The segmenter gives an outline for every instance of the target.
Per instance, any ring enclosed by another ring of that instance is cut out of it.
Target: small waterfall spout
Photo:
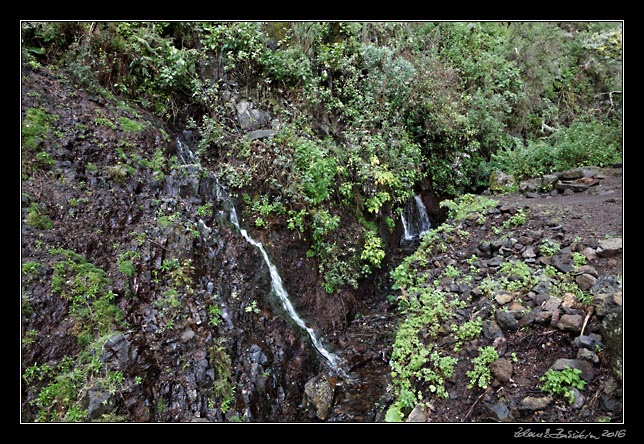
[[[404,232],[402,241],[407,242],[413,241],[418,239],[431,230],[431,224],[425,206],[420,195],[415,195],[413,199],[409,200],[401,213],[401,219],[403,226]]]
[[[191,164],[195,163],[196,159],[194,154],[188,145],[188,141],[192,136],[191,131],[184,131],[181,137],[177,137],[176,141],[177,145],[177,153],[181,163],[186,164]]]

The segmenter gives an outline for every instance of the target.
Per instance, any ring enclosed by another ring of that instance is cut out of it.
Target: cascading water
[[[404,231],[403,240],[408,242],[418,239],[430,231],[431,226],[425,205],[424,204],[420,195],[415,195],[413,199],[407,202],[401,213],[401,219]]]
[[[231,206],[230,213],[230,219],[233,224],[240,232],[244,238],[261,252],[263,258],[269,269],[272,283],[272,289],[279,298],[283,307],[290,317],[297,325],[308,333],[312,343],[318,352],[327,360],[330,365],[332,370],[341,374],[345,374],[341,367],[341,361],[339,357],[325,349],[312,328],[308,327],[298,314],[292,304],[286,291],[283,286],[282,280],[275,265],[271,261],[262,243],[255,240],[248,234],[246,230],[240,227],[235,208]]]
[[[245,240],[259,250],[265,262],[269,269],[272,285],[272,289],[279,298],[284,309],[290,318],[301,328],[307,332],[313,345],[318,352],[325,358],[333,372],[346,378],[353,378],[343,368],[341,359],[336,355],[326,349],[316,335],[314,330],[306,325],[293,306],[285,289],[281,278],[276,267],[271,261],[262,243],[252,238],[240,225],[236,210],[226,191],[217,181],[215,184],[215,195],[218,200],[227,204],[230,220]],[[179,157],[183,163],[187,163],[194,162],[195,158],[187,143],[177,137],[177,148],[179,153]]]

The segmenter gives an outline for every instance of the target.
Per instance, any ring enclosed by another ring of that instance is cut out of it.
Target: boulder
[[[560,317],[557,327],[561,330],[573,332],[578,333],[580,332],[582,327],[583,321],[583,317],[580,315],[575,315],[565,314]]]
[[[407,417],[406,422],[428,422],[429,415],[426,406],[419,404],[414,407],[414,408]]]
[[[511,362],[504,358],[500,358],[490,364],[490,369],[492,376],[498,380],[503,383],[509,382],[512,375],[513,370],[513,366]]]
[[[567,368],[576,369],[580,370],[582,379],[589,383],[593,380],[595,375],[593,367],[589,362],[576,359],[572,359],[560,358],[550,367],[552,370],[559,371],[563,370]]]
[[[549,396],[543,397],[536,397],[528,396],[521,401],[518,407],[519,410],[530,411],[541,410],[548,406],[553,400],[553,398]]]
[[[609,239],[603,239],[598,241],[599,245],[596,251],[598,257],[609,257],[617,255],[622,252],[622,238],[611,238]]]
[[[307,381],[304,388],[306,399],[315,407],[316,415],[319,419],[324,420],[328,417],[333,403],[334,393],[334,389],[325,374],[319,374]]]
[[[503,192],[515,186],[515,181],[514,177],[510,175],[499,170],[495,170],[490,174],[489,185],[489,189],[492,191],[499,191]]]

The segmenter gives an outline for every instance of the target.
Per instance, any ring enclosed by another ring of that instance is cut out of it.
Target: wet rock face
[[[617,312],[614,312],[607,315],[602,321],[600,329],[602,335],[607,345],[609,352],[610,365],[614,374],[621,380],[623,368],[623,322],[621,313]]]

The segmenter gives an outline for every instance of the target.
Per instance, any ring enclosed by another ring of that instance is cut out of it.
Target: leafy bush
[[[302,190],[305,196],[313,205],[318,205],[330,197],[331,185],[335,183],[335,179],[336,165],[334,157],[330,156],[326,148],[309,140],[304,139],[300,139],[295,147],[295,160],[297,168],[300,173],[301,177]]]
[[[590,120],[578,119],[570,127],[561,129],[549,138],[536,141],[528,141],[525,145],[517,139],[515,147],[501,150],[493,154],[490,164],[493,168],[498,168],[521,179],[538,176],[558,171],[562,171],[576,167],[592,165],[604,167],[621,161],[622,157],[621,134],[621,125],[608,123],[603,123],[598,120]]]
[[[375,232],[368,230],[365,234],[364,246],[359,258],[367,264],[363,268],[363,273],[366,275],[370,274],[371,270],[380,267],[381,262],[385,256],[385,252],[383,249],[382,240]]]
[[[468,193],[460,196],[454,199],[445,199],[440,202],[440,206],[448,209],[448,218],[459,221],[486,211],[497,206],[499,201],[482,196]]]

